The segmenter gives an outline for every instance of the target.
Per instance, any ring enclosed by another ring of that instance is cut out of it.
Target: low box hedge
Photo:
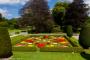
[[[36,47],[13,47],[13,49],[11,50],[15,51],[26,52],[33,52],[37,51]]]
[[[80,47],[79,43],[75,40],[77,39],[73,39],[73,37],[71,37],[65,36],[66,39],[70,42],[73,47]]]
[[[83,49],[79,47],[69,47],[71,48],[67,47],[68,48],[64,47],[52,47],[54,48],[50,47],[43,47],[45,48],[40,48],[40,51],[43,52],[83,52]]]

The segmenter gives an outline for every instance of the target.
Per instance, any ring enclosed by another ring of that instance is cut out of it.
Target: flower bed
[[[72,47],[72,46],[65,37],[61,36],[51,36],[46,35],[42,36],[34,36],[33,38],[33,36],[27,39],[26,39],[15,45],[15,47],[36,47],[40,48],[47,47]]]

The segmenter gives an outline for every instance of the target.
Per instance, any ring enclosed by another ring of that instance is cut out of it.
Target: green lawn
[[[81,57],[79,53],[71,53],[57,52],[14,52],[16,51],[13,52],[14,54],[12,58],[12,60],[85,60],[85,59]]]

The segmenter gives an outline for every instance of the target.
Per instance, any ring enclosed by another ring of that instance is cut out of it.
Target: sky
[[[0,0],[0,13],[2,13],[3,17],[5,17],[9,19],[14,18],[16,18],[20,16],[19,12],[20,10],[28,0]],[[50,9],[54,7],[55,3],[58,1],[70,1],[71,2],[73,0],[48,0],[48,4],[50,8]],[[90,0],[85,0],[86,3],[90,4]]]

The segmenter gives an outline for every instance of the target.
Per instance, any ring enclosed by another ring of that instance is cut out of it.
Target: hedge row
[[[53,34],[50,34],[46,33],[48,34],[44,34],[40,33],[42,34],[28,34],[31,36],[42,36],[46,35],[51,36],[64,36],[66,34],[55,34],[57,33]]]
[[[33,52],[37,51],[36,47],[13,47],[13,49],[11,50],[15,51],[26,52]]]
[[[64,37],[70,42],[73,47],[80,47],[79,44],[80,43],[77,43],[74,39],[73,40],[71,36],[71,38],[67,36]]]
[[[66,47],[68,48],[64,47],[66,48],[62,47],[61,48],[59,47],[53,47],[55,48],[49,47],[43,47],[45,48],[40,48],[40,51],[43,52],[83,52],[83,48],[77,47]]]

